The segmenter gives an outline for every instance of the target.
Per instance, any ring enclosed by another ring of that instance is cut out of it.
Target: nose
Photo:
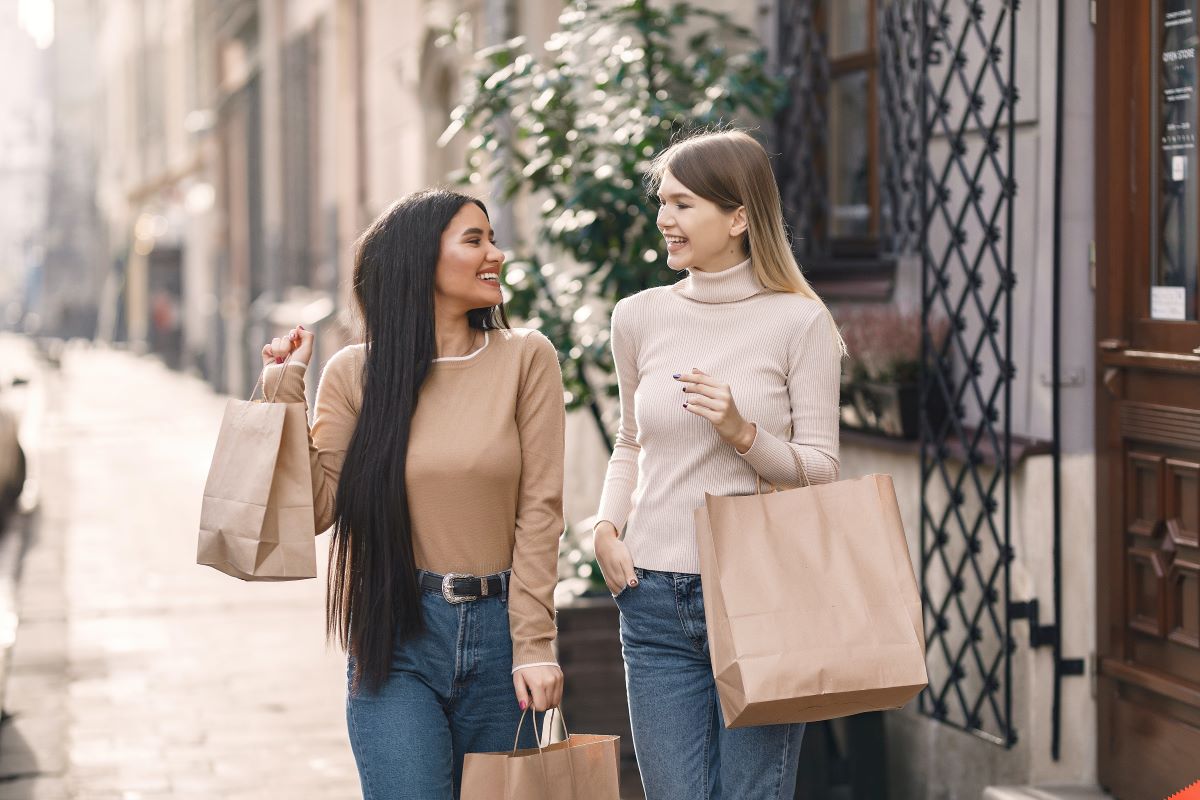
[[[506,258],[504,251],[497,247],[494,243],[490,243],[489,253],[488,251],[487,259],[498,264],[503,264]]]
[[[660,231],[665,229],[671,221],[668,205],[664,204],[659,206],[656,218],[656,224]]]

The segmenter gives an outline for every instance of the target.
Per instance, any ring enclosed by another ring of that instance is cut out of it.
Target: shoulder
[[[517,354],[522,363],[553,361],[557,366],[558,360],[557,350],[551,341],[539,331],[531,328],[512,328],[489,331],[489,335],[501,348],[510,349]]]
[[[627,296],[618,301],[613,307],[610,318],[614,326],[620,325],[625,329],[639,326],[641,320],[662,306],[663,302],[669,302],[672,295],[672,285],[649,288]]]
[[[510,347],[523,352],[540,349],[554,349],[553,345],[547,337],[538,330],[530,328],[509,328],[492,330],[488,332],[490,338],[502,347]]]
[[[828,323],[830,316],[826,307],[819,301],[794,292],[780,292],[770,291],[761,295],[763,304],[770,306],[770,313],[762,314],[758,311],[754,312],[759,318],[770,321],[776,325],[781,332],[787,332],[797,336],[804,336],[820,322]]]
[[[322,383],[329,382],[342,386],[350,386],[358,384],[365,363],[366,353],[366,345],[361,343],[347,346],[339,350],[327,361],[322,374]]]
[[[836,322],[825,305],[819,301],[797,293],[783,292],[770,292],[764,301],[769,304],[769,310],[757,316],[770,326],[769,336],[777,342],[785,343],[790,357],[794,358],[800,355],[826,352],[840,360],[844,352]]]

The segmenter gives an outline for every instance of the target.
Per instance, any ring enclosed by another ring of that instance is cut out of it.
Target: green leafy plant
[[[597,2],[582,0],[569,5],[560,17],[561,30],[548,41],[544,60],[529,53],[521,37],[480,52],[468,75],[465,96],[441,140],[472,134],[462,181],[499,186],[503,201],[527,197],[535,210],[536,241],[519,247],[505,274],[511,314],[540,329],[555,343],[563,361],[568,408],[589,406],[607,440],[605,421],[596,398],[615,395],[606,321],[611,306],[622,297],[675,280],[661,252],[661,237],[655,226],[656,206],[641,180],[649,162],[683,130],[752,124],[775,114],[783,98],[783,84],[768,72],[758,38],[723,14],[682,2],[653,8],[644,0]]]

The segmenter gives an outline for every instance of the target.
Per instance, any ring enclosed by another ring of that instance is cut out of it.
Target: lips
[[[688,243],[688,239],[685,237],[670,235],[664,235],[667,245],[668,252],[676,252],[686,247]]]

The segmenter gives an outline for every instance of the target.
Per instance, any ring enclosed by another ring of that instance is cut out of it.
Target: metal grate
[[[1016,0],[986,3],[966,0],[917,0],[918,42],[924,55],[919,87],[921,118],[919,184],[925,367],[922,384],[921,467],[922,480],[921,579],[926,624],[930,685],[920,698],[920,710],[939,720],[1008,747],[1017,741],[1012,722],[1010,566],[1011,387],[1015,369],[1012,360],[1012,246],[1014,143]],[[904,33],[904,3],[893,4],[894,32]],[[951,413],[936,419],[928,411],[939,395]],[[892,45],[891,52],[910,52],[907,40]]]
[[[923,67],[919,34],[920,25],[919,16],[920,0],[889,0],[878,7],[879,53],[879,108],[881,151],[881,242],[885,253],[896,255],[914,254],[918,251],[921,222],[918,186],[923,148],[922,121],[919,104]]]
[[[823,234],[829,206],[826,173],[822,161],[827,131],[825,100],[829,85],[829,67],[826,48],[816,21],[819,0],[793,0],[780,5],[779,42],[782,66],[787,82],[788,103],[777,119],[778,145],[784,156],[779,162],[779,180],[784,211],[792,230],[794,250],[803,257],[826,254],[826,238]]]

